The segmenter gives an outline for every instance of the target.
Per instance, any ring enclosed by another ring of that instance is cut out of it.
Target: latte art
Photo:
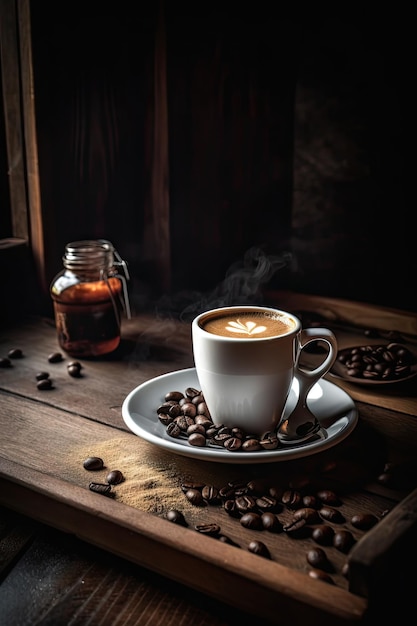
[[[203,329],[209,333],[224,337],[251,339],[258,339],[270,337],[280,336],[292,331],[295,327],[295,322],[289,317],[282,315],[272,314],[267,311],[263,311],[252,312],[243,310],[214,315],[208,315],[201,323]]]
[[[253,335],[261,333],[267,331],[267,326],[259,325],[252,321],[247,321],[245,324],[238,319],[236,321],[232,321],[226,326],[226,330],[233,333],[244,333],[248,335]]]

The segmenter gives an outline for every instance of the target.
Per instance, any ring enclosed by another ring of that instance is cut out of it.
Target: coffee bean
[[[55,353],[51,353],[48,357],[48,361],[51,363],[57,363],[63,360],[63,357],[61,353],[59,352],[53,352]]]
[[[102,495],[103,495],[107,496],[111,494],[111,485],[108,484],[91,482],[89,485],[89,490]]]
[[[319,520],[319,516],[318,511],[312,508],[305,507],[299,509],[294,512],[293,517],[294,520],[298,520],[303,519],[308,524],[316,524]]]
[[[308,575],[312,578],[317,579],[315,580],[320,580],[329,584],[335,584],[334,581],[330,575],[322,570],[313,568],[315,569],[313,569],[309,570]]]
[[[302,500],[301,494],[297,490],[292,489],[284,491],[281,499],[282,503],[290,509],[296,509],[301,506]]]
[[[311,508],[318,509],[321,507],[321,503],[317,497],[313,495],[306,495],[302,497],[302,502],[305,507]]]
[[[235,498],[236,505],[237,509],[241,511],[241,513],[245,513],[249,511],[254,511],[256,508],[256,500],[252,496],[245,494],[247,495],[240,496]]]
[[[369,513],[364,513],[360,514],[356,514],[351,518],[351,522],[353,526],[359,529],[366,530],[371,528],[378,522],[378,518],[374,515]]]
[[[182,526],[187,527],[188,525],[184,516],[182,512],[178,510],[174,509],[172,509],[167,511],[166,515],[166,519],[171,522]]]
[[[249,438],[251,439],[246,439],[242,444],[241,449],[244,451],[248,452],[252,452],[262,450],[262,448],[258,440],[254,438]]]
[[[202,492],[202,496],[207,503],[215,505],[216,504],[220,503],[221,500],[219,495],[219,491],[215,486],[211,485],[205,485],[202,489],[201,494]]]
[[[0,368],[8,368],[12,367],[12,364],[9,358],[2,357],[1,359],[0,357]]]
[[[261,516],[257,513],[252,511],[248,511],[250,512],[245,513],[241,516],[240,521],[241,525],[245,527],[245,528],[249,528],[253,530],[261,530],[264,528]]]
[[[305,538],[311,535],[311,528],[307,525],[306,520],[301,518],[302,519],[294,519],[287,524],[283,526],[283,530],[288,534],[286,535],[296,538]]]
[[[69,375],[73,377],[79,377],[81,376],[81,372],[82,366],[80,362],[76,361],[71,361],[67,366],[67,370]]]
[[[256,505],[259,510],[264,511],[273,511],[275,512],[279,510],[281,506],[276,499],[267,495],[256,498]]]
[[[10,350],[9,349],[8,356],[9,358],[14,359],[18,359],[23,358],[23,351],[19,348],[15,348]]]
[[[224,543],[235,546],[240,548],[240,546],[229,537],[222,534],[220,534],[216,537],[219,542]]]
[[[53,388],[53,384],[51,379],[49,378],[44,378],[46,379],[42,379],[37,382],[37,388],[40,390],[49,390]]]
[[[195,528],[198,532],[211,536],[215,536],[219,534],[221,529],[220,526],[216,523],[208,523],[206,524],[199,524],[195,526]]]
[[[47,372],[40,372],[36,374],[36,380],[38,381],[43,380],[49,378],[49,373]]]
[[[191,387],[188,387],[185,391],[185,396],[189,399],[191,400],[195,397],[201,395],[201,391]]]
[[[205,435],[197,432],[192,432],[188,437],[188,443],[193,446],[198,447],[202,447],[206,446],[206,439]]]
[[[67,368],[68,374],[72,377],[81,377],[81,369],[75,366],[70,366]]]
[[[182,399],[184,398],[184,394],[182,392],[178,391],[169,391],[165,396],[165,400],[168,401],[172,400],[178,402]]]
[[[265,512],[261,514],[261,519],[263,527],[266,530],[273,533],[279,533],[283,532],[283,525],[275,514],[271,512]]]
[[[100,470],[104,468],[104,463],[102,458],[96,456],[92,456],[87,458],[86,458],[83,463],[84,468],[89,471],[96,471]]]
[[[276,432],[269,432],[265,434],[264,434],[260,440],[259,443],[262,449],[269,450],[277,449],[279,446],[279,440]]]
[[[114,485],[120,484],[120,483],[124,482],[124,478],[123,473],[119,470],[112,470],[112,471],[108,473],[106,479],[107,483]]]
[[[238,437],[228,437],[224,442],[224,448],[232,452],[238,451],[242,446],[242,440]]]
[[[270,559],[271,557],[269,550],[265,544],[259,541],[254,540],[249,543],[248,547],[248,551],[263,557],[266,558]]]
[[[240,518],[241,513],[237,507],[234,499],[229,499],[224,502],[223,508],[230,517]]]
[[[342,523],[346,520],[340,511],[331,507],[326,506],[321,508],[318,512],[321,518],[325,520],[325,521],[329,521],[333,523]]]
[[[333,542],[334,530],[331,526],[324,524],[320,524],[313,529],[312,533],[312,537],[318,544],[323,545],[332,545]]]
[[[174,422],[172,422],[167,425],[166,431],[169,436],[175,438],[179,438],[182,432],[180,427]]]
[[[355,543],[355,539],[350,531],[343,529],[335,531],[333,539],[333,546],[340,551],[344,553],[348,553],[354,544]]]
[[[205,483],[190,481],[186,481],[181,484],[181,489],[185,494],[188,490],[193,489],[201,491],[205,485]]]
[[[202,494],[199,490],[194,488],[190,488],[185,492],[185,496],[186,496],[190,503],[196,506],[205,506],[205,502],[202,496]]]
[[[313,567],[321,570],[328,571],[330,567],[330,563],[329,563],[327,555],[322,548],[313,548],[306,554],[307,562]]]
[[[324,504],[325,504],[333,506],[339,506],[342,504],[341,501],[335,492],[331,490],[323,489],[316,494],[320,501]]]

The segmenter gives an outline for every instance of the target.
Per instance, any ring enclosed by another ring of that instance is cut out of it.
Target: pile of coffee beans
[[[186,498],[192,505],[202,508],[209,506],[221,507],[230,516],[237,519],[243,527],[257,532],[262,531],[275,534],[284,534],[294,539],[310,539],[316,544],[307,551],[306,560],[310,567],[309,576],[334,584],[331,574],[337,571],[326,551],[326,547],[334,548],[346,556],[357,541],[354,534],[355,529],[364,532],[375,526],[385,513],[379,517],[367,511],[356,513],[347,520],[339,508],[344,504],[340,498],[332,489],[297,488],[290,486],[275,485],[264,479],[254,479],[247,482],[237,482],[231,481],[220,487],[195,481],[182,482],[181,489]],[[219,524],[211,522],[206,524],[202,523],[194,526],[195,530],[227,543],[241,547],[223,533]],[[263,541],[256,540],[247,545],[248,550],[266,558],[272,559],[270,551]],[[185,526],[190,526],[180,510],[169,510],[166,515],[167,520]],[[348,576],[348,566],[345,560],[340,572],[346,579]]]
[[[250,452],[276,449],[280,446],[276,431],[271,431],[266,433],[260,438],[245,432],[243,429],[227,427],[222,425],[214,425],[202,392],[189,386],[184,392],[178,391],[170,391],[165,394],[164,401],[156,410],[160,422],[166,427],[166,431],[169,436],[175,438],[186,438],[191,446],[203,447],[209,445],[223,448],[231,452]]]
[[[340,352],[337,358],[339,363],[343,366],[345,375],[349,377],[380,381],[387,381],[404,378],[411,375],[412,371],[412,365],[416,363],[416,359],[413,353],[405,345],[398,343],[392,343],[385,345],[366,345],[345,349]]]

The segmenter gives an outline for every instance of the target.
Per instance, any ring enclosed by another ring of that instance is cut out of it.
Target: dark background
[[[284,289],[356,300],[415,311],[415,239],[408,193],[409,134],[408,93],[409,41],[399,22],[364,19],[281,20],[271,16],[267,2],[245,11],[214,3],[191,11],[186,3],[169,3],[135,9],[132,5],[74,1],[66,14],[46,12],[42,3],[31,3],[35,96],[42,206],[45,216],[51,263],[58,273],[64,246],[69,241],[87,238],[109,238],[130,267],[133,308],[181,309],[197,299],[212,304],[261,299],[260,289]],[[157,103],[155,99],[156,53],[159,46],[166,58],[169,169],[164,184],[169,201],[169,277],[158,261],[160,253],[151,232],[160,210],[150,199],[152,168],[161,166],[155,158]]]

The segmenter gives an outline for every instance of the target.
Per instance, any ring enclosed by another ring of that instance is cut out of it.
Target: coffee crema
[[[286,334],[294,329],[296,325],[294,321],[290,318],[267,312],[236,311],[231,313],[218,314],[214,316],[209,316],[201,321],[201,327],[209,333],[224,337],[252,339],[273,337]]]

